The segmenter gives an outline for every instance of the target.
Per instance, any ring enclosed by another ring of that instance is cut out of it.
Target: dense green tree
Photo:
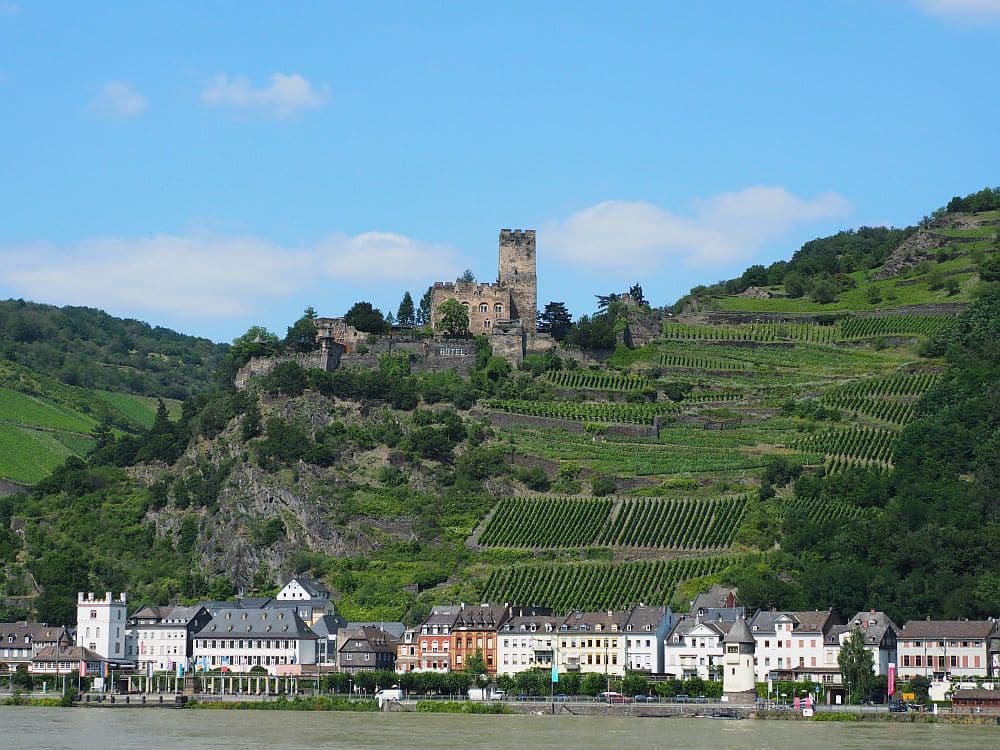
[[[486,663],[481,649],[477,648],[473,654],[466,657],[466,662],[463,670],[474,683],[480,688],[484,688],[488,681],[488,672]]]
[[[810,295],[811,300],[819,304],[828,304],[835,301],[837,290],[835,284],[829,278],[819,278],[813,285]]]
[[[474,274],[471,269],[467,269],[455,280],[459,283],[475,283],[475,278]]]
[[[344,322],[360,331],[368,333],[379,334],[386,332],[388,328],[386,321],[382,312],[372,306],[371,302],[359,301],[354,304],[344,316]]]
[[[430,325],[432,318],[432,305],[433,287],[429,287],[421,297],[416,314],[416,323],[420,325]]]
[[[286,350],[297,352],[309,352],[317,347],[316,339],[317,333],[316,321],[317,313],[311,306],[306,308],[302,316],[292,326],[288,327],[286,336],[282,344]]]
[[[596,314],[592,317],[584,315],[571,327],[565,338],[566,343],[573,345],[586,350],[602,350],[613,349],[615,345],[615,320],[610,314]]]
[[[241,366],[254,357],[264,357],[273,355],[278,347],[279,341],[277,336],[261,326],[252,326],[246,333],[234,340],[229,350],[228,356],[237,366]]]
[[[782,282],[787,296],[791,298],[801,298],[805,293],[805,280],[802,273],[793,270],[786,273]]]
[[[544,310],[537,313],[538,331],[551,334],[556,341],[562,341],[572,327],[572,317],[568,310],[563,302],[550,302],[545,305]]]
[[[416,323],[416,313],[413,299],[409,291],[405,291],[396,315],[397,322],[401,325],[411,325]]]
[[[850,702],[857,704],[869,699],[873,684],[874,676],[874,666],[872,653],[865,647],[865,637],[863,631],[859,628],[854,628],[844,642],[838,654],[838,663],[844,680],[848,688]]]
[[[450,298],[439,305],[437,309],[439,317],[436,326],[437,331],[449,336],[460,336],[468,333],[469,319],[467,310],[457,299]]]

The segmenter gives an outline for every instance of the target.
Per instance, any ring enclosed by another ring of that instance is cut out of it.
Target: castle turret
[[[537,311],[536,235],[535,230],[519,230],[501,229],[499,239],[499,273],[498,282],[500,286],[510,290],[514,309],[510,319],[520,319],[523,331],[528,335],[534,335],[537,329],[536,317]]]
[[[755,672],[754,665],[755,641],[744,618],[739,616],[733,623],[729,631],[723,638],[724,650],[724,658],[723,689],[730,702],[753,702],[755,697]]]

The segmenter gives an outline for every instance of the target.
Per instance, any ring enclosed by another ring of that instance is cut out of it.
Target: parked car
[[[633,697],[633,701],[636,703],[644,703],[657,702],[659,697],[649,695],[638,694]]]
[[[906,712],[910,709],[906,702],[897,700],[893,700],[889,702],[889,711],[895,713],[900,712]]]
[[[598,697],[600,701],[611,704],[619,704],[630,703],[632,700],[618,692],[610,691],[599,693]]]
[[[560,693],[553,696],[554,701],[560,702],[564,702],[569,700],[569,695],[562,693]]]

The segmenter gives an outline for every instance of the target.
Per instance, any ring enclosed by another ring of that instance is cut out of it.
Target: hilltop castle
[[[498,277],[496,283],[456,282],[434,282],[431,303],[432,325],[436,325],[440,317],[438,307],[448,299],[457,299],[468,312],[470,333],[487,335],[495,353],[517,362],[527,353],[547,349],[553,345],[551,336],[537,332],[536,230],[521,230],[501,229],[499,237]]]
[[[515,366],[521,362],[526,354],[548,350],[556,344],[550,334],[537,332],[537,287],[535,230],[502,229],[499,236],[498,278],[496,283],[454,282],[435,282],[432,288],[431,305],[431,325],[436,324],[440,317],[437,308],[448,299],[457,299],[468,310],[469,334],[485,334],[495,355],[506,358]],[[454,369],[467,374],[473,366],[478,346],[469,335],[453,338],[436,335],[428,337],[415,331],[413,326],[394,326],[389,334],[378,335],[368,334],[348,325],[343,318],[315,318],[318,348],[314,352],[254,357],[241,368],[234,380],[237,389],[246,388],[253,377],[268,374],[281,361],[296,361],[305,367],[332,371],[342,366],[356,368],[377,369],[382,354],[403,353],[410,355],[411,367],[419,371],[440,371]]]

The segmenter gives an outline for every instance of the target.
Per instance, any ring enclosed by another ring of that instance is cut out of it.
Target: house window
[[[479,312],[484,313],[488,312],[488,305],[485,303],[481,303],[479,306]]]

